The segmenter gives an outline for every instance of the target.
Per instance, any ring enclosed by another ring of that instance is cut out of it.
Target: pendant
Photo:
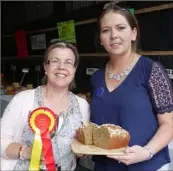
[[[114,79],[114,74],[113,73],[109,73],[109,77],[110,79]]]
[[[121,74],[120,72],[120,76],[123,77],[124,75],[123,71]]]
[[[117,75],[113,73],[110,73],[109,76],[110,79],[114,79],[115,80],[120,81],[122,76],[119,74]],[[124,75],[124,74],[123,73],[123,75]]]
[[[128,75],[130,71],[130,67],[127,68],[122,72],[119,74],[115,74],[111,72],[111,70],[110,68],[109,74],[110,75],[108,75],[110,79],[113,79],[117,81],[120,81],[123,76],[127,76]]]
[[[128,76],[127,75],[130,73],[128,72],[130,71],[126,70],[124,71],[124,75]]]
[[[118,74],[116,74],[112,73],[110,63],[109,64],[109,75],[108,75],[110,79],[113,79],[117,81],[120,81],[123,76],[126,76],[130,73],[131,65],[130,63],[130,67],[129,65],[125,70]],[[131,62],[132,62],[135,55],[136,54],[134,54]]]
[[[116,78],[117,81],[120,81],[121,78],[119,74],[118,74]]]

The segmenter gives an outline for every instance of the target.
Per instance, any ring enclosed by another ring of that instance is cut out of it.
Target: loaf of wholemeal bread
[[[93,130],[97,128],[97,125],[93,123],[90,122],[90,123],[85,124],[85,125],[78,129],[77,128],[76,134],[76,138],[79,139],[77,140],[83,144],[88,145],[92,145],[93,143]]]
[[[100,126],[97,125],[93,123],[89,123],[85,125],[77,130],[76,135],[77,140],[83,144],[88,145],[92,145],[105,149],[115,149],[124,147],[128,146],[130,139],[130,137],[129,132],[119,126],[112,124],[104,124]]]

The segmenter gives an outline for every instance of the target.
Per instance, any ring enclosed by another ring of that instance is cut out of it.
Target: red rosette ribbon
[[[31,158],[30,166],[29,170],[39,170],[41,152],[43,152],[44,160],[44,162],[46,166],[47,171],[56,171],[56,168],[53,153],[52,145],[51,141],[50,134],[56,127],[56,116],[53,111],[52,112],[49,108],[43,107],[39,107],[32,111],[30,114],[28,121],[30,128],[35,132],[35,136],[33,146]]]

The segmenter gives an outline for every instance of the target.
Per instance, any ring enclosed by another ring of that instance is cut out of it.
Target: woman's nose
[[[111,34],[111,39],[113,39],[113,40],[117,38],[118,36],[118,34],[116,30],[114,29],[112,29]]]
[[[60,62],[58,68],[61,69],[65,69],[65,63],[64,62]]]

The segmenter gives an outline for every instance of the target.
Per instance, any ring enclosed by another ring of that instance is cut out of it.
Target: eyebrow
[[[117,24],[116,27],[119,26],[128,26],[126,24],[122,23],[121,24]],[[110,28],[110,26],[105,26],[101,27],[101,29],[108,28]]]
[[[53,57],[48,60],[53,59],[61,60],[57,57]],[[69,59],[65,59],[65,61],[69,61],[69,60],[73,62],[74,62],[74,60],[67,58]]]
[[[115,26],[127,26],[127,24],[121,23],[122,24],[118,24]]]

